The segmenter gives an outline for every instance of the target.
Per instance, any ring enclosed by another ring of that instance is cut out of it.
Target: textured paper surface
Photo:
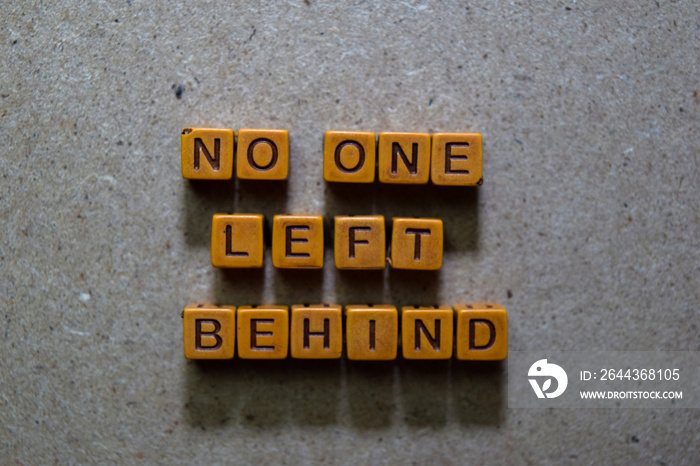
[[[180,312],[188,302],[202,300],[227,303],[388,302],[396,305],[498,300],[509,310],[510,349],[698,350],[699,261],[699,31],[697,5],[692,2],[376,2],[186,2],[4,2],[0,7],[0,126],[4,135],[0,187],[0,448],[4,461],[25,463],[281,463],[575,463],[690,464],[698,455],[699,412],[692,410],[507,410],[504,364],[418,363],[280,362],[193,363],[183,359]],[[284,213],[343,214],[440,217],[446,223],[444,267],[437,273],[335,271],[329,237],[323,271],[275,271],[267,251],[264,271],[224,272],[210,267],[211,215],[236,211],[272,215]],[[328,186],[322,179],[323,133],[328,130],[481,132],[484,140],[484,185],[476,189],[374,185]],[[250,182],[192,183],[180,178],[180,130],[185,126],[289,129],[291,158],[289,182],[279,184]]]

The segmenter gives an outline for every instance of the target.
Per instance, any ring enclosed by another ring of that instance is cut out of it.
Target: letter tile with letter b
[[[237,325],[238,343],[238,356],[243,359],[283,359],[287,357],[289,344],[289,311],[287,306],[267,305],[259,306],[239,306],[238,311]]]
[[[236,308],[232,306],[221,306],[210,304],[201,304],[193,303],[185,307],[183,314],[183,337],[185,357],[189,359],[230,359],[234,357],[235,341],[235,328]]]
[[[398,313],[396,307],[392,305],[350,305],[345,307],[346,321],[346,343],[348,360],[396,360],[398,344]]]
[[[424,270],[437,270],[441,268],[443,256],[443,223],[441,219],[418,218],[393,218],[393,227],[391,244],[390,261],[392,268],[397,269]]]
[[[482,135],[478,133],[434,133],[432,137],[431,166],[431,180],[436,185],[467,186],[475,186],[483,184]]]
[[[236,156],[236,167],[237,177],[241,179],[262,180],[287,180],[289,168],[289,139],[287,130],[258,129],[239,129]]]
[[[183,178],[195,180],[228,180],[232,178],[233,174],[234,146],[234,132],[230,129],[204,128],[183,128],[181,135],[181,170]]]
[[[415,133],[381,132],[378,139],[378,171],[380,183],[401,184],[427,184],[430,172],[431,145],[430,144],[431,138],[429,133]]]
[[[273,219],[272,254],[273,265],[278,268],[323,268],[324,258],[323,217],[318,215],[276,215]]]
[[[263,236],[263,216],[258,214],[214,214],[212,224],[211,249],[211,262],[214,267],[225,268],[259,268],[263,266],[263,251],[264,247]]]
[[[447,306],[431,307],[408,307],[402,307],[402,351],[405,359],[450,359],[453,352],[453,340],[454,316],[452,308]]]
[[[473,303],[471,304],[455,304],[454,308],[457,314],[457,328],[456,357],[460,360],[470,360],[491,361],[503,360],[507,357],[508,349],[507,312],[499,303]]]
[[[299,359],[337,359],[341,357],[343,344],[342,321],[342,306],[331,304],[320,304],[318,305],[293,305],[291,312],[291,357]]]
[[[325,135],[324,148],[324,180],[332,182],[363,183],[373,183],[375,176],[376,148],[376,138],[375,133],[369,132],[347,131],[327,131]]]
[[[383,216],[335,216],[335,230],[334,253],[335,264],[338,269],[373,270],[380,270],[385,268],[386,262],[386,252],[385,221]]]

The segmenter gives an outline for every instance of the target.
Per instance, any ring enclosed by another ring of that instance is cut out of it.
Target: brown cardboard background
[[[388,301],[397,305],[495,300],[509,309],[510,349],[699,349],[697,310],[700,270],[698,265],[699,25],[694,2],[411,2],[251,2],[133,2],[13,2],[0,5],[0,126],[5,136],[0,185],[0,444],[4,460],[25,463],[307,463],[578,463],[689,464],[697,453],[698,411],[666,410],[506,410],[504,365],[448,363],[351,364],[347,362],[195,363],[183,359],[179,312],[188,301],[213,300],[231,304]],[[211,215],[228,211],[262,213],[314,213],[357,214],[436,216],[445,222],[446,247],[443,269],[436,273],[335,271],[329,241],[323,271],[275,271],[266,250],[266,268],[260,272],[214,270],[208,261]],[[373,185],[327,186],[322,177],[322,136],[329,128],[380,131],[474,131],[484,134],[484,185],[477,189]],[[290,178],[287,183],[191,183],[180,177],[179,133],[186,126],[283,128],[290,130]]]

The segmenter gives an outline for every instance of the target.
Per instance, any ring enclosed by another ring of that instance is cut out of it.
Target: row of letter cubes
[[[263,214],[215,214],[212,223],[211,255],[212,265],[221,268],[258,268],[263,266],[264,239],[263,234]],[[338,269],[376,270],[385,269],[386,256],[385,220],[383,216],[335,216],[334,261]],[[324,248],[323,215],[276,215],[273,220],[272,237],[272,264],[278,268],[322,268],[324,263]],[[440,219],[418,218],[392,218],[393,229],[391,241],[389,262],[394,269],[437,270],[441,268],[443,253],[443,223]]]
[[[374,183],[376,170],[380,183],[407,184],[425,184],[430,180],[437,185],[474,186],[482,184],[482,136],[477,133],[434,133],[381,132],[377,140],[375,133],[351,131],[329,131],[325,133],[324,152],[324,179],[331,182]],[[225,180],[233,177],[234,152],[236,152],[236,174],[239,179],[269,180],[282,180],[287,178],[289,169],[289,147],[287,130],[242,129],[238,131],[236,148],[233,129],[184,128],[181,137],[182,177],[190,179]]]
[[[291,357],[299,359],[337,359],[342,356],[344,343],[349,360],[395,360],[400,346],[404,359],[448,359],[455,355],[458,360],[496,361],[506,359],[508,343],[506,310],[498,304],[479,303],[475,304],[457,304],[452,308],[447,306],[429,307],[402,307],[401,312],[401,325],[399,330],[399,313],[393,305],[351,305],[345,307],[345,314],[340,305],[295,305],[291,307],[270,305],[241,307],[191,304],[184,309],[183,335],[185,356],[190,359],[232,359],[236,346],[239,359],[285,359],[291,351]],[[347,331],[343,339],[343,325]]]

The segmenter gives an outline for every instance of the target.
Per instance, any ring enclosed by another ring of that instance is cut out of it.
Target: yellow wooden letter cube
[[[482,136],[478,133],[434,133],[432,137],[431,166],[431,181],[437,185],[470,186],[482,185],[483,181]]]
[[[440,219],[418,218],[393,218],[393,228],[391,244],[391,258],[390,263],[392,268],[399,269],[422,270],[437,270],[441,268],[443,255],[443,223]]]
[[[185,357],[189,359],[230,359],[234,357],[235,339],[235,326],[236,308],[232,306],[221,306],[209,304],[198,304],[194,303],[188,305],[183,311],[183,340]]]
[[[275,215],[273,221],[272,254],[273,265],[278,268],[323,268],[324,258],[323,217],[316,215]]]
[[[258,214],[214,214],[212,224],[211,249],[211,259],[213,267],[226,268],[259,268],[263,266],[263,216]]]
[[[287,306],[264,305],[266,306],[242,306],[238,308],[238,324],[237,328],[238,336],[238,356],[243,359],[283,359],[287,357],[289,345],[289,312]]]
[[[425,184],[429,181],[431,151],[430,140],[430,134],[420,133],[381,132],[378,139],[378,165],[379,179],[380,183],[404,184]]]
[[[448,359],[452,356],[453,348],[453,309],[447,306],[431,307],[407,307],[402,307],[402,348],[404,359]]]
[[[319,304],[321,305],[293,305],[291,312],[291,331],[290,344],[292,357],[299,359],[337,359],[341,357],[343,344],[342,321],[342,308],[338,305]]]
[[[181,135],[181,166],[182,176],[187,179],[200,180],[228,180],[232,178],[233,174],[234,144],[234,132],[230,129],[200,128],[183,128]]]
[[[392,305],[351,305],[345,307],[346,317],[346,335],[347,355],[349,360],[396,360],[398,343],[398,313],[396,307]]]
[[[457,330],[456,355],[458,360],[478,360],[482,361],[493,360],[503,360],[507,357],[508,349],[507,312],[499,303],[475,303],[473,304],[455,304],[454,308],[457,314]]]
[[[375,133],[369,132],[347,131],[327,131],[325,135],[324,150],[324,180],[332,182],[365,183],[373,183],[375,176],[376,148],[376,138]]]
[[[241,179],[268,180],[287,180],[289,168],[289,153],[288,130],[258,129],[242,129],[238,132],[237,155],[237,177]]]
[[[383,216],[335,216],[335,233],[334,250],[335,264],[338,269],[348,269],[377,270],[385,268],[386,254],[385,222]]]

